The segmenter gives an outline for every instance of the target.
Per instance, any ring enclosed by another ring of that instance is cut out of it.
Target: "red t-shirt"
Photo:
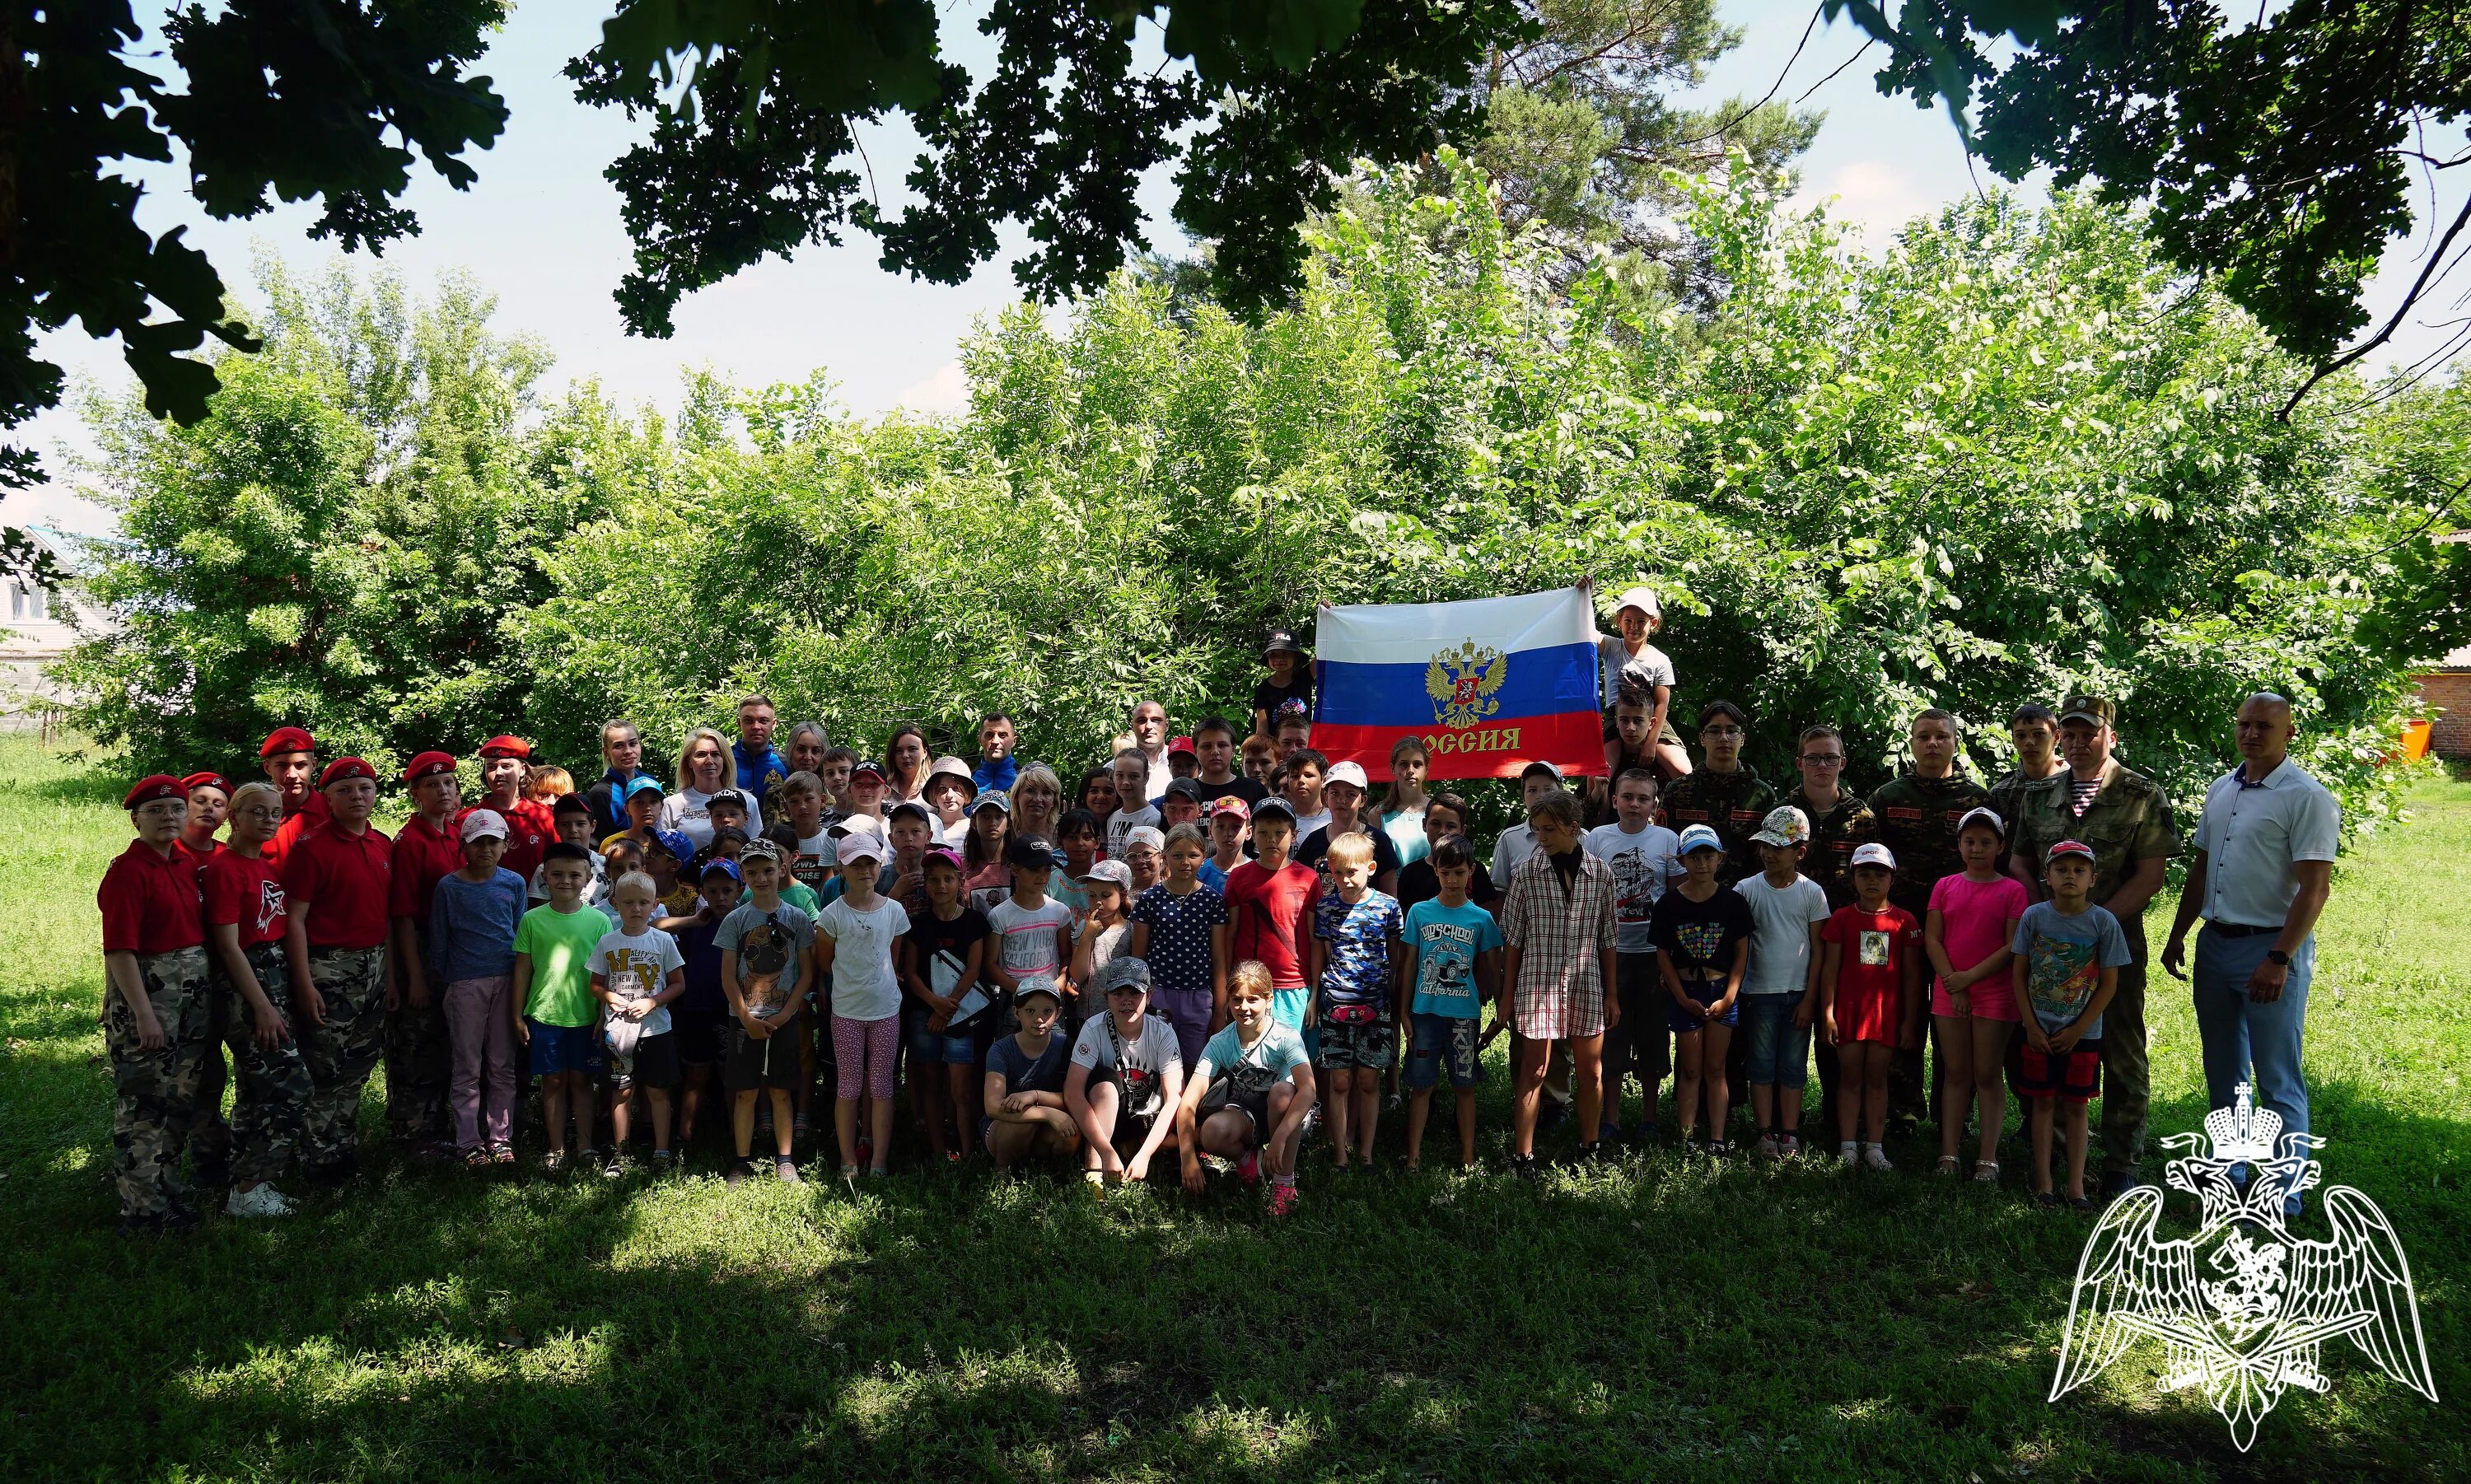
[[[1901,1028],[1903,971],[1908,955],[1922,953],[1923,932],[1912,914],[1891,904],[1874,914],[1856,904],[1837,909],[1822,929],[1822,941],[1841,947],[1834,1012],[1841,1041],[1895,1042]]]
[[[1274,875],[1256,860],[1246,860],[1228,873],[1224,893],[1231,918],[1231,962],[1256,958],[1271,972],[1274,989],[1299,989],[1305,986],[1301,930],[1321,890],[1319,874],[1291,860]]]
[[[176,844],[166,859],[141,840],[132,840],[129,848],[109,865],[96,896],[103,919],[103,948],[106,953],[125,952],[152,955],[202,945],[204,936],[198,858]]]
[[[302,838],[280,867],[289,901],[303,907],[308,945],[313,948],[368,949],[387,943],[389,928],[391,841],[381,832],[369,828],[357,836],[331,823]]]
[[[396,918],[410,917],[420,930],[427,930],[435,886],[442,877],[461,867],[462,860],[459,827],[451,824],[443,834],[415,813],[399,831],[392,847],[389,914]]]
[[[209,837],[202,849],[193,846],[184,838],[179,842],[180,848],[187,852],[200,866],[217,855],[224,853],[225,847],[221,840]]]
[[[324,825],[331,816],[327,802],[322,793],[313,789],[288,814],[272,837],[261,849],[264,856],[279,872],[291,852],[302,838]]]
[[[224,849],[208,861],[200,875],[205,906],[205,922],[210,926],[235,925],[239,944],[244,948],[283,939],[287,923],[287,900],[278,869],[262,855],[252,858]]]
[[[534,870],[540,865],[547,846],[557,841],[553,806],[522,798],[504,810],[484,799],[480,805],[466,807],[457,817],[458,828],[474,808],[487,808],[499,813],[507,824],[508,834],[506,849],[500,860],[500,868],[515,872],[529,882]],[[455,863],[450,869],[460,868],[459,844]]]

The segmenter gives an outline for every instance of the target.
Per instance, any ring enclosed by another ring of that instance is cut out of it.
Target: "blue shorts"
[[[1744,1011],[1746,1052],[1746,1080],[1753,1084],[1800,1089],[1806,1081],[1812,1027],[1795,1025],[1796,1009],[1802,996],[1791,993],[1741,996],[1736,1004]]]
[[[952,1036],[929,1029],[932,1014],[926,1006],[911,1002],[905,1004],[902,1014],[902,1028],[908,1060],[921,1065],[973,1065],[978,1057],[976,1044],[970,1035]]]
[[[1683,1011],[1678,1003],[1668,1004],[1668,1027],[1676,1035],[1703,1029],[1710,1025],[1731,1026],[1738,1024],[1743,997],[1736,996],[1733,1006],[1724,1015],[1712,1021],[1705,1021]],[[1682,994],[1703,1005],[1710,1004],[1723,996],[1723,981],[1694,981],[1681,980]]]
[[[537,1077],[577,1072],[597,1077],[602,1074],[605,1065],[602,1036],[598,1026],[562,1026],[547,1025],[527,1016],[526,1021],[530,1035],[529,1069]]]
[[[1411,1048],[1403,1078],[1404,1087],[1419,1091],[1436,1086],[1446,1066],[1453,1089],[1471,1089],[1482,1080],[1482,1069],[1478,1056],[1479,1020],[1411,1011]]]

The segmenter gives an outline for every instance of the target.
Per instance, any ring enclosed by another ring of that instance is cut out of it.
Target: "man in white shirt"
[[[2262,692],[2247,698],[2236,713],[2235,737],[2244,763],[2209,787],[2174,925],[2161,959],[2165,970],[2181,978],[2186,934],[2198,916],[2206,921],[2197,939],[2193,986],[2210,1102],[2216,1109],[2232,1107],[2240,1082],[2252,1082],[2258,1102],[2280,1115],[2285,1132],[2307,1133],[2310,1116],[2301,1061],[2307,994],[2314,964],[2313,929],[2329,897],[2331,869],[2340,839],[2340,807],[2326,789],[2288,759],[2295,730],[2288,699]],[[2302,1203],[2295,1189],[2285,1198],[2286,1213],[2296,1215]]]
[[[1162,704],[1145,698],[1134,708],[1131,718],[1131,732],[1134,747],[1140,751],[1146,768],[1146,786],[1140,800],[1119,796],[1119,807],[1136,808],[1144,803],[1154,804],[1160,799],[1173,775],[1167,758],[1167,718]]]

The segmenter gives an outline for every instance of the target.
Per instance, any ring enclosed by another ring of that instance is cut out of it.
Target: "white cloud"
[[[1824,186],[1816,190],[1805,188],[1798,204],[1819,199],[1830,201],[1830,216],[1858,228],[1869,247],[1882,247],[1912,219],[1936,209],[1942,203],[1924,191],[1906,169],[1885,160],[1866,158],[1847,161],[1828,173]]]
[[[968,381],[960,361],[956,358],[945,362],[929,377],[906,388],[895,399],[895,405],[917,413],[932,415],[959,412],[967,407],[969,394]]]

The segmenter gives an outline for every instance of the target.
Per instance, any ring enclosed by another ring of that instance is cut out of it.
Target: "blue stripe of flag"
[[[1362,664],[1324,659],[1318,662],[1315,718],[1344,725],[1424,727],[1436,726],[1435,703],[1426,692],[1426,664]],[[1498,725],[1529,718],[1598,710],[1598,657],[1593,645],[1576,644],[1512,652],[1503,685],[1489,697],[1500,706],[1475,724]]]

